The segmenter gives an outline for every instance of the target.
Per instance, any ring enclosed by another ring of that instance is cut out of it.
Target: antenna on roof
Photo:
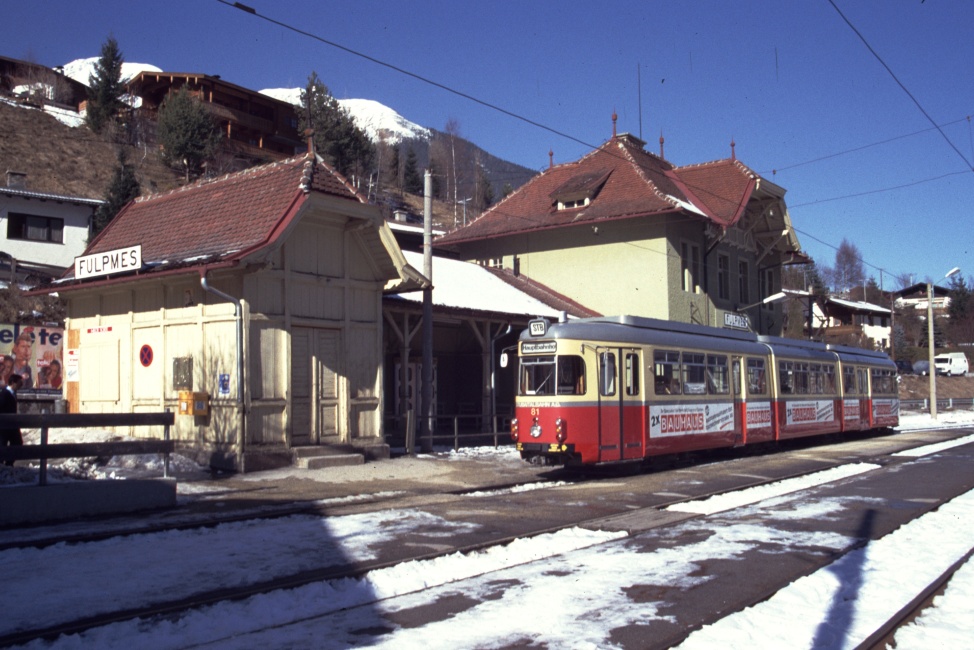
[[[639,123],[639,137],[641,141],[643,137],[642,122],[642,112],[641,79],[641,66],[637,61],[637,89],[638,101]]]
[[[735,148],[736,144],[733,138],[733,136],[730,145],[731,143],[731,160],[734,161],[736,160]]]
[[[661,129],[659,141],[660,147],[660,157],[661,159],[665,159],[664,150],[664,139],[662,129]]]
[[[612,115],[612,135],[613,139],[615,139],[617,135],[616,129],[617,115],[615,110],[614,108]]]
[[[549,148],[548,156],[549,154],[549,169],[553,169],[553,150]]]

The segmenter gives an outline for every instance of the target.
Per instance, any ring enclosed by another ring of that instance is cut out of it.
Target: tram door
[[[641,350],[630,348],[599,348],[599,461],[604,462],[641,458],[644,454],[644,420],[642,416],[641,375]]]
[[[733,392],[734,412],[734,446],[740,446],[746,443],[744,423],[742,417],[747,396],[743,393],[743,383],[742,379],[743,365],[742,357],[734,356],[732,359],[732,365],[731,369],[732,377],[732,383],[731,388]]]

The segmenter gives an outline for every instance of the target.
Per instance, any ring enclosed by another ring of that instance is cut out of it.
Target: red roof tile
[[[438,238],[434,245],[445,245],[506,235],[613,219],[633,218],[657,214],[678,213],[693,218],[708,219],[722,226],[732,225],[739,219],[754,187],[755,175],[737,161],[725,161],[678,168],[644,149],[641,141],[623,133],[577,161],[557,166],[545,171],[468,225]],[[594,195],[588,206],[557,210],[557,198],[574,193]]]
[[[323,163],[313,165],[309,157],[303,156],[253,168],[212,180],[204,181],[166,193],[142,197],[128,204],[89,246],[85,254],[107,251],[141,244],[143,264],[189,264],[197,261],[231,260],[273,241],[285,221],[292,216],[310,191],[317,191],[359,202],[365,202],[339,174]]]

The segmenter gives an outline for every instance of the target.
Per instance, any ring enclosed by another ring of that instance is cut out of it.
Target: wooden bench
[[[47,485],[47,460],[54,459],[122,455],[160,454],[164,456],[164,477],[169,478],[169,456],[174,450],[174,441],[170,439],[170,428],[176,420],[172,411],[167,410],[163,412],[112,414],[0,414],[0,428],[41,429],[41,442],[37,444],[9,447],[0,447],[0,462],[23,460],[40,460],[39,486]],[[164,426],[164,439],[152,439],[86,443],[48,443],[48,433],[50,428],[110,428],[120,426]]]

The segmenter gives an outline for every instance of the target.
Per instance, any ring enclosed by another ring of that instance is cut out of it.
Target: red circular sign
[[[153,352],[151,347],[146,344],[141,347],[139,354],[140,361],[142,366],[146,367],[150,366],[153,360]]]

